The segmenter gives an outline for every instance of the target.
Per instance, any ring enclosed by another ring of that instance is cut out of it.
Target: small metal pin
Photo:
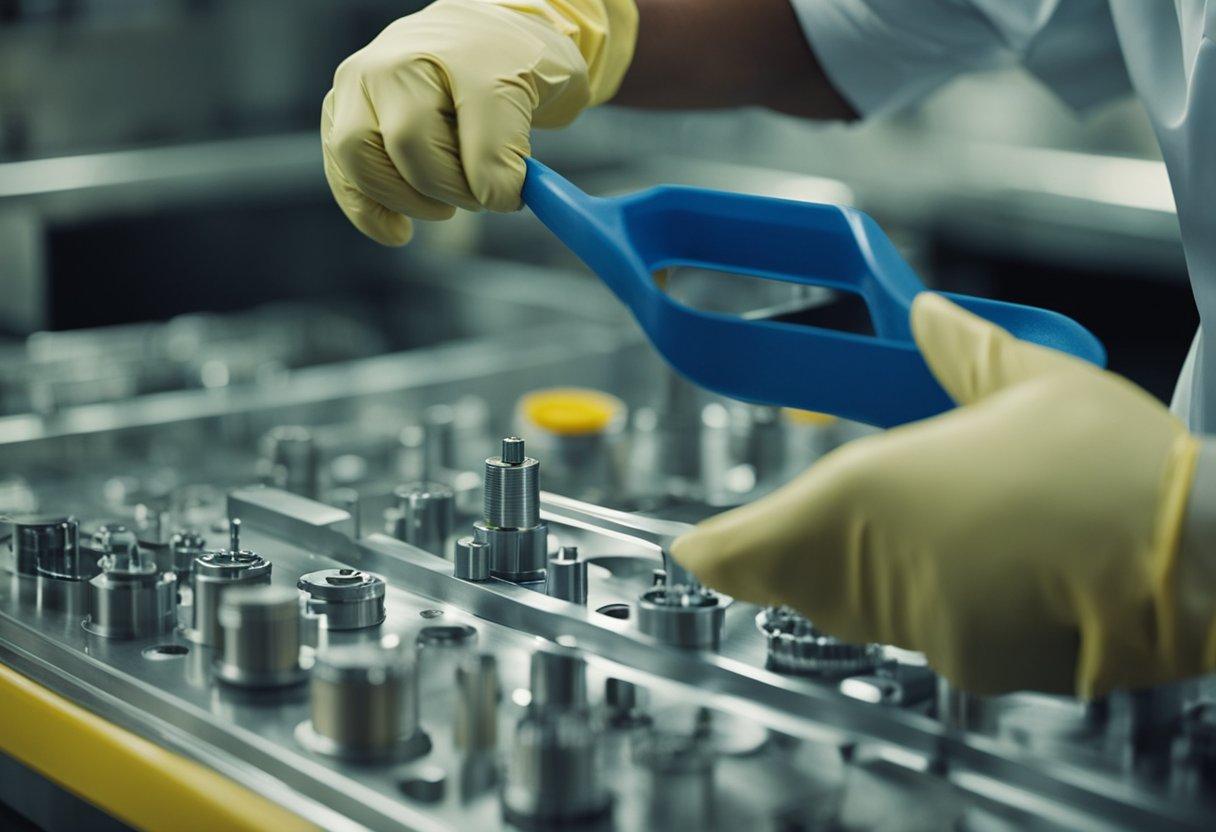
[[[655,569],[653,572],[652,588],[656,588],[667,587],[667,572],[663,569]]]
[[[239,518],[232,518],[230,521],[230,545],[229,550],[234,553],[240,552],[240,534],[241,522]]]
[[[501,460],[504,464],[513,465],[519,465],[523,463],[525,459],[525,449],[524,440],[518,437],[505,437],[502,443]]]

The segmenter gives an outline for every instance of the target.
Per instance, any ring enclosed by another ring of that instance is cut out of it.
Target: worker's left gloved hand
[[[321,136],[326,178],[341,210],[360,231],[384,245],[402,245],[412,237],[412,219],[439,220],[450,218],[456,209],[510,211],[519,209],[532,127],[564,127],[583,110],[612,98],[631,61],[636,38],[638,14],[634,0],[437,0],[425,8],[396,21],[339,66],[322,106]]]
[[[1215,538],[1180,546],[1185,519],[1211,525],[1211,510],[1188,505],[1198,458],[1216,457],[1157,401],[1124,379],[1070,357],[1015,338],[936,295],[923,292],[912,306],[914,336],[934,375],[962,407],[943,415],[851,443],[829,455],[784,488],[756,502],[706,521],[674,543],[674,558],[709,585],[750,602],[793,606],[826,632],[854,642],[881,642],[923,651],[936,669],[961,687],[980,694],[1029,689],[1097,696],[1117,687],[1144,686],[1216,669]]]

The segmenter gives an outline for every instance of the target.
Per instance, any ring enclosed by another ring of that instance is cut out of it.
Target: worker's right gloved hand
[[[398,19],[336,69],[333,87],[323,101],[321,132],[326,176],[341,210],[359,230],[384,245],[403,245],[413,236],[410,217],[427,220],[449,219],[456,209],[511,211],[519,208],[532,127],[563,127],[587,107],[608,100],[615,93],[632,58],[637,28],[635,0],[438,0],[423,11]]]
[[[922,293],[912,305],[913,334],[932,372],[961,406],[948,413],[851,443],[830,454],[796,480],[763,499],[703,522],[672,545],[675,559],[707,584],[747,601],[793,606],[827,632],[850,641],[890,643],[924,652],[935,668],[961,687],[982,694],[1029,688],[1094,696],[1216,670],[1216,441],[1193,436],[1160,403],[1125,379],[1050,349],[1023,341],[934,294]]]

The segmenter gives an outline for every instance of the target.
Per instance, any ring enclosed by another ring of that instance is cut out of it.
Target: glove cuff
[[[1216,437],[1206,436],[1196,442],[1193,477],[1182,520],[1173,572],[1168,578],[1166,597],[1172,597],[1175,634],[1172,645],[1175,664],[1180,677],[1216,671]]]

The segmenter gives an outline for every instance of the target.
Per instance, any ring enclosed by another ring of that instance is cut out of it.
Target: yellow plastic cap
[[[830,414],[812,411],[784,408],[783,413],[784,417],[789,423],[797,425],[814,426],[822,426],[830,424],[838,420],[836,417]]]
[[[521,416],[526,422],[550,433],[569,436],[593,434],[603,432],[624,410],[624,403],[614,396],[596,390],[580,388],[551,388],[531,392],[520,400],[519,408]]]

